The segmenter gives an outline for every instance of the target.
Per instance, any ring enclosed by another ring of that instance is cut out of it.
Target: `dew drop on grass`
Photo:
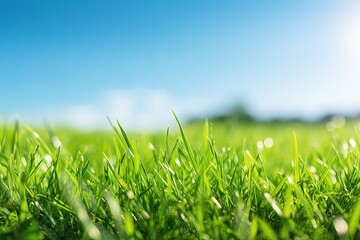
[[[204,234],[203,237],[204,240],[210,240],[211,239],[209,235],[208,234]]]
[[[46,172],[48,169],[47,163],[46,165],[43,161],[40,166],[40,169],[44,172]]]
[[[237,164],[239,160],[237,155],[235,155],[234,160],[235,163]]]
[[[40,138],[39,134],[38,133],[34,131],[33,134],[33,135],[36,139]]]
[[[318,228],[318,226],[315,219],[313,218],[312,217],[311,221],[313,228],[316,229]]]
[[[326,128],[329,132],[333,132],[335,130],[336,126],[334,122],[330,121],[331,122],[326,123]]]
[[[264,147],[264,146],[263,142],[259,140],[258,142],[257,140],[257,148],[258,150],[262,150]]]
[[[148,214],[149,213],[144,210],[142,210],[142,214],[145,219],[149,219],[150,217],[150,215]]]
[[[337,180],[336,178],[336,174],[335,170],[331,169],[329,171],[331,175],[330,177],[333,184],[336,184]]]
[[[218,208],[222,208],[222,206],[221,205],[215,197],[210,198],[212,199],[215,204]]]
[[[340,129],[344,127],[346,125],[346,121],[345,117],[341,116],[336,116],[332,118],[331,121],[329,121],[326,125],[326,129],[330,132],[332,132],[336,130],[336,129]]]
[[[155,149],[154,145],[151,143],[149,143],[148,146],[151,151],[154,151]]]
[[[23,157],[22,156],[21,161],[24,167],[28,166],[27,165],[26,159]]]
[[[333,184],[336,184],[337,181],[335,176],[333,175],[331,175],[331,180]]]
[[[53,136],[52,139],[53,146],[57,149],[58,148],[62,146],[62,144],[60,140],[57,136]]]
[[[186,216],[182,213],[181,212],[180,216],[184,222],[187,222],[187,220]]]
[[[319,181],[319,176],[316,174],[314,174],[314,177],[316,181]]]
[[[271,206],[274,210],[279,216],[283,216],[281,215],[283,214],[281,210],[278,206],[275,200],[271,197],[269,193],[265,192],[267,193],[264,193],[264,195],[266,199],[271,205]]]
[[[271,148],[273,146],[273,142],[274,143],[272,138],[271,137],[267,137],[266,139],[265,137],[264,144],[266,148]]]
[[[133,192],[132,191],[128,191],[127,193],[127,197],[131,200],[135,198],[135,196]]]
[[[316,161],[316,162],[324,167],[327,167],[327,164],[323,161],[322,160],[317,158]]]
[[[341,236],[347,234],[348,230],[348,225],[346,221],[343,217],[339,217],[334,220],[333,224],[338,235]]]
[[[167,166],[168,170],[174,175],[175,175],[175,173],[171,168],[170,166]]]
[[[88,230],[88,234],[91,239],[99,239],[101,238],[101,234],[99,230],[95,225],[91,225]]]
[[[181,163],[179,159],[177,157],[175,160],[176,165],[179,165],[177,166],[181,167]]]
[[[294,184],[294,183],[293,179],[289,176],[287,179],[290,184]]]
[[[343,128],[346,124],[346,120],[344,116],[337,116],[333,118],[333,120],[335,123],[338,129],[339,128]]]
[[[350,138],[349,141],[350,146],[353,148],[357,147],[356,146],[356,141],[352,138]]]
[[[309,169],[311,173],[315,174],[317,171],[316,167],[312,166],[310,166]]]
[[[131,215],[135,221],[138,221],[137,217],[132,213],[131,214]]]
[[[52,158],[49,154],[45,154],[44,156],[44,160],[45,160],[47,165],[50,166],[51,163],[53,159]]]
[[[116,220],[119,221],[120,221],[121,217],[121,210],[119,205],[115,198],[109,195],[107,201],[108,199],[109,208],[110,206],[111,213]]]

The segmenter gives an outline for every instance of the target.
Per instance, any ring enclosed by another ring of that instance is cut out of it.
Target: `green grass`
[[[250,124],[220,123],[213,125],[206,122],[201,126],[197,123],[183,128],[175,117],[179,128],[156,134],[128,134],[118,123],[113,123],[113,132],[82,133],[74,130],[58,129],[42,129],[34,130],[25,125],[8,125],[0,128],[0,239],[229,239],[360,239],[360,172],[359,125],[354,122],[348,123],[343,127],[327,131],[324,124]]]

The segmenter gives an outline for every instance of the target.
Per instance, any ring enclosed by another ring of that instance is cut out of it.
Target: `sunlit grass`
[[[128,134],[119,123],[113,123],[113,133],[84,133],[68,130],[32,129],[25,125],[6,126],[0,129],[0,239],[227,239],[355,239],[360,237],[360,175],[359,128],[356,122],[326,130],[326,124],[217,124],[213,125],[206,122],[202,126],[195,124],[183,128],[175,116],[178,130],[155,134]]]

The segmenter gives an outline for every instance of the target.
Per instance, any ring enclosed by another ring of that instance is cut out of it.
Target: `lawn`
[[[177,126],[157,133],[129,133],[116,121],[112,121],[113,132],[84,132],[61,128],[47,128],[33,129],[25,124],[7,124],[0,128],[0,239],[335,239],[360,239],[360,172],[360,124],[354,121],[345,124],[343,120],[335,119],[328,123],[242,123],[228,122],[211,124],[207,122],[182,125],[173,117]]]

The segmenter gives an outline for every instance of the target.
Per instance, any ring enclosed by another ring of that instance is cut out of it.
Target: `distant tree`
[[[238,121],[245,121],[249,122],[257,120],[247,111],[247,109],[241,104],[237,104],[229,109],[228,111],[223,114],[221,114],[208,118],[212,121],[225,121],[229,120]]]

